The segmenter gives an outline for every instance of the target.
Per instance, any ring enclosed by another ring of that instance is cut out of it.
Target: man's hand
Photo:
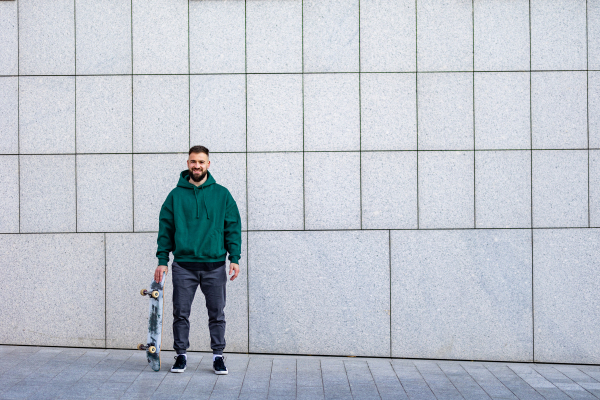
[[[159,283],[161,282],[163,276],[163,272],[164,273],[168,272],[168,267],[165,265],[161,265],[157,267],[155,271],[154,280]]]
[[[235,272],[235,274],[229,279],[232,281],[237,278],[240,268],[239,270],[239,265],[235,263],[230,263],[229,275],[231,275],[234,270]]]

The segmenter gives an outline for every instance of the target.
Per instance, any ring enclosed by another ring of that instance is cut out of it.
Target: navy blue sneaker
[[[176,360],[175,364],[171,367],[171,372],[177,373],[181,373],[185,371],[186,367],[186,356],[184,355],[179,355],[173,358],[177,359]]]
[[[215,372],[215,374],[220,375],[226,375],[228,374],[228,370],[225,366],[223,357],[216,357],[216,358],[213,363],[213,368]]]

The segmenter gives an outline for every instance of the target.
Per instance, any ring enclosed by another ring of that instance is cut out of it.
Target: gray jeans
[[[177,354],[185,354],[189,344],[189,333],[190,327],[189,318],[192,304],[198,285],[205,297],[209,320],[209,329],[213,354],[222,354],[226,344],[225,339],[225,320],[224,309],[226,301],[226,291],[227,275],[225,263],[213,271],[198,271],[188,270],[173,262],[172,267],[173,297],[173,324],[174,348]]]

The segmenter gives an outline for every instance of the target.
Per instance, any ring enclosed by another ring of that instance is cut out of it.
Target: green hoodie
[[[170,192],[162,206],[159,217],[158,248],[156,253],[159,265],[167,265],[169,260],[169,253],[173,252],[174,260],[178,262],[215,262],[224,261],[228,252],[231,263],[238,263],[241,253],[241,221],[237,205],[230,193],[226,188],[216,183],[212,175],[207,171],[207,180],[201,185],[197,187],[189,182],[189,170],[181,171],[177,187]]]

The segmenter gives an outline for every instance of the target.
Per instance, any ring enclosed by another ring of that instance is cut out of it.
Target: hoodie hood
[[[189,181],[189,177],[190,173],[189,170],[185,170],[180,173],[179,180],[176,187],[192,190],[194,194],[196,201],[196,218],[199,219],[200,217],[201,203],[202,203],[206,212],[206,218],[210,219],[208,210],[205,198],[205,191],[211,188],[211,185],[217,184],[215,180],[208,170],[207,173],[207,179],[202,185],[198,186],[193,185]]]

